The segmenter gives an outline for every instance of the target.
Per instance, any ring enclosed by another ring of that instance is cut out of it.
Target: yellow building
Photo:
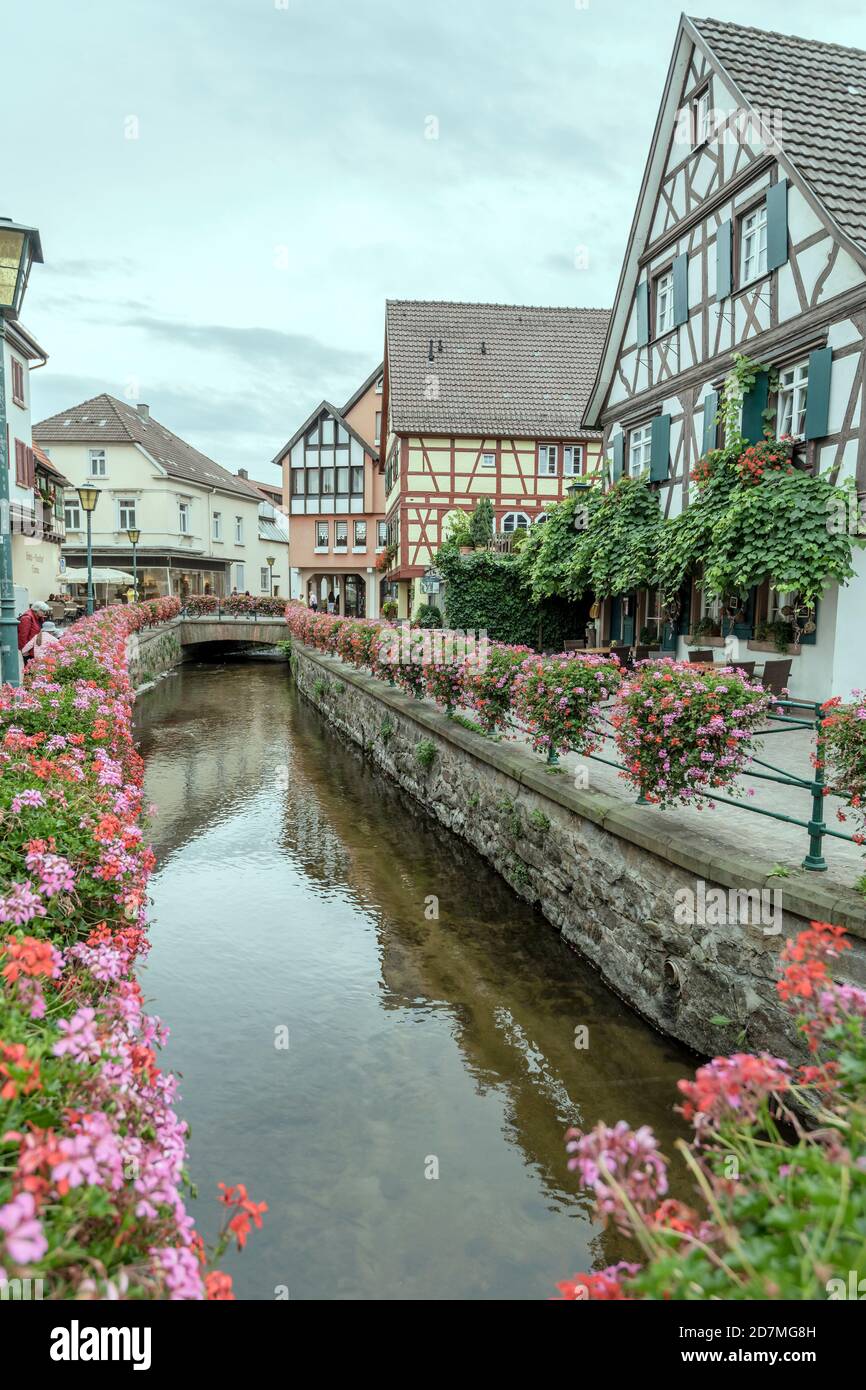
[[[389,579],[396,586],[401,617],[410,615],[419,597],[419,582],[447,534],[449,514],[472,511],[482,497],[490,498],[494,512],[495,545],[506,549],[513,532],[543,522],[548,506],[561,499],[574,480],[597,472],[601,449],[601,432],[580,427],[582,412],[594,378],[610,315],[606,310],[410,301],[387,301],[382,407],[387,432],[384,449]]]

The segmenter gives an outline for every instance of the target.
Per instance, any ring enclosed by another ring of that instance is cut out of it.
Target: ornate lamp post
[[[12,223],[8,218],[0,218],[0,674],[2,680],[17,683],[19,666],[13,572],[5,386],[5,321],[18,319],[32,264],[43,262],[40,237],[37,229]]]
[[[85,485],[77,488],[78,495],[81,505],[86,514],[87,520],[87,590],[86,611],[89,616],[94,610],[94,601],[92,571],[92,514],[97,504],[100,493],[98,489],[92,486]]]
[[[139,528],[131,528],[127,530],[128,538],[132,546],[133,558],[133,576],[134,602],[138,602],[137,563],[137,545],[139,542],[141,533]]]
[[[266,562],[269,568],[269,592],[270,596],[273,596],[273,568],[275,564],[276,556],[266,556]]]

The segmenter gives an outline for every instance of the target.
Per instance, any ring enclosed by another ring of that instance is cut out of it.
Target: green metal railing
[[[752,737],[762,739],[772,734],[782,734],[800,729],[811,730],[815,735],[814,762],[810,777],[801,777],[754,755],[742,776],[770,782],[808,792],[811,796],[811,814],[808,820],[713,792],[698,793],[707,799],[802,828],[808,832],[809,847],[801,867],[814,872],[823,872],[828,868],[824,854],[824,839],[827,835],[855,844],[855,835],[828,827],[825,818],[826,799],[829,790],[825,774],[826,742],[823,733],[823,714],[821,705],[816,702],[779,697],[767,719],[774,727],[764,729]],[[624,763],[593,752],[585,756],[624,771]],[[642,795],[637,798],[639,804],[650,805]]]

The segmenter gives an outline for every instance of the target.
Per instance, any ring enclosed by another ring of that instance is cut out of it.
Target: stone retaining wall
[[[144,628],[127,638],[127,657],[132,687],[137,690],[182,662],[184,658],[181,643],[180,619],[176,619],[156,627]]]
[[[652,1024],[702,1053],[767,1049],[782,1056],[799,1056],[797,1036],[776,996],[777,956],[785,940],[814,919],[834,921],[850,929],[853,949],[843,960],[842,977],[866,985],[866,904],[857,894],[811,881],[790,885],[771,876],[772,864],[743,855],[735,859],[706,840],[672,841],[659,824],[656,811],[571,785],[570,777],[550,772],[539,757],[520,744],[493,741],[460,725],[440,711],[334,659],[294,643],[291,666],[299,689],[338,728],[445,826],[473,845],[600,973],[608,984]],[[678,891],[698,893],[701,882],[706,889],[782,891],[782,933],[740,923],[735,912],[723,925],[679,925],[675,919]]]

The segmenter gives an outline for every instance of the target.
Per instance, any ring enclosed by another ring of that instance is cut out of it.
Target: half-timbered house
[[[385,447],[387,532],[391,562],[389,580],[396,584],[401,617],[410,615],[419,596],[419,583],[447,533],[448,518],[458,509],[471,512],[483,496],[492,500],[495,530],[506,545],[514,531],[537,524],[576,479],[597,471],[601,445],[601,431],[583,428],[580,423],[609,319],[607,310],[389,300],[386,307],[386,335],[382,409],[387,428]]]
[[[804,468],[828,472],[834,479],[855,478],[860,493],[866,491],[866,378],[863,371],[866,324],[866,53],[712,20],[681,18],[597,377],[590,396],[584,423],[602,428],[611,478],[645,471],[667,517],[689,504],[691,469],[717,443],[719,394],[736,352],[768,366],[743,400],[742,431],[749,440],[760,440],[767,419],[797,440],[795,459]],[[814,627],[792,651],[791,693],[819,699],[864,684],[862,654],[866,577],[863,551],[855,551],[859,577],[841,589],[834,585],[819,602]],[[657,625],[666,646],[683,654],[696,625],[706,632],[718,609],[702,594],[698,575],[674,633],[663,621],[657,594],[639,593],[605,603],[604,634],[628,641],[642,627]],[[792,597],[764,586],[750,594],[733,631],[736,660],[765,647],[755,635],[791,606]]]

